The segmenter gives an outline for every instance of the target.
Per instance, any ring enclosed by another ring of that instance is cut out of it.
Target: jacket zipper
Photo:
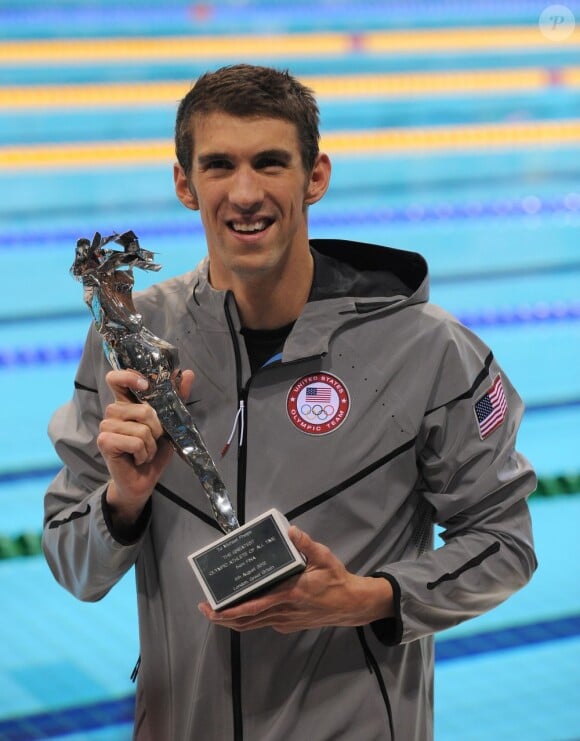
[[[247,427],[247,400],[250,381],[243,387],[241,370],[242,364],[239,342],[229,307],[229,292],[225,297],[224,307],[225,315],[233,345],[236,370],[236,383],[238,398],[238,407],[230,439],[226,442],[222,455],[226,452],[233,438],[236,428],[238,428],[238,442],[237,514],[240,525],[245,523],[246,468],[247,464],[247,435],[245,431]],[[241,634],[235,631],[231,631],[230,649],[231,653],[231,673],[234,741],[243,741],[242,685],[241,666]],[[307,359],[303,358],[293,362],[302,362]]]
[[[385,705],[390,732],[391,741],[395,741],[394,728],[391,705],[386,686],[377,661],[369,647],[365,636],[363,626],[356,627],[358,637],[362,647],[366,662],[370,672],[374,674],[376,679]]]
[[[236,506],[238,520],[241,526],[245,521],[246,450],[246,435],[242,434],[246,421],[245,403],[247,396],[247,390],[242,387],[241,364],[241,356],[239,344],[229,307],[229,291],[225,298],[224,307],[225,315],[233,345],[235,360],[236,384],[238,399],[238,410],[234,423],[234,428],[222,454],[227,450],[237,427],[239,440],[238,451],[237,499]],[[233,725],[233,741],[243,741],[242,685],[241,666],[241,634],[231,629],[230,634],[231,674]]]

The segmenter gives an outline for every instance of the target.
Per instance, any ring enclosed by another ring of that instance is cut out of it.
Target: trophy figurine
[[[154,254],[142,248],[135,234],[129,231],[120,235],[114,234],[103,238],[96,232],[92,241],[82,238],[78,240],[71,274],[83,284],[85,302],[91,311],[96,329],[102,337],[105,354],[114,369],[133,369],[148,379],[149,387],[145,392],[135,392],[137,399],[150,404],[155,410],[163,428],[177,454],[193,469],[210,503],[215,520],[225,535],[188,556],[188,560],[212,608],[217,610],[240,601],[304,569],[305,561],[287,535],[288,521],[278,510],[271,509],[240,527],[228,491],[193,419],[178,393],[181,374],[177,348],[156,336],[145,327],[133,304],[132,291],[134,283],[133,268],[157,271],[162,267],[153,261]],[[123,249],[113,248],[114,243]]]

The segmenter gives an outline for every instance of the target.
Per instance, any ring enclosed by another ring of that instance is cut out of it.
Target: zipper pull
[[[239,407],[236,413],[234,420],[232,429],[228,439],[221,452],[221,457],[223,458],[229,449],[234,435],[238,425],[238,421],[240,420],[240,427],[239,446],[241,446],[243,442],[244,432],[244,411],[245,403],[242,398],[239,403]]]

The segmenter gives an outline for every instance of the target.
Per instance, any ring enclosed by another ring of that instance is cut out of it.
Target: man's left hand
[[[303,555],[308,563],[304,572],[277,585],[264,594],[254,599],[249,599],[238,605],[215,612],[207,602],[199,604],[199,611],[214,623],[240,632],[269,626],[280,633],[289,633],[302,630],[330,626],[355,626],[367,624],[376,620],[393,616],[393,595],[390,583],[384,578],[363,577],[350,573],[339,559],[325,546],[313,540],[304,532],[292,525],[288,533],[295,546]]]

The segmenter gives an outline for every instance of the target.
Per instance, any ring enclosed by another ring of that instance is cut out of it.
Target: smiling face
[[[327,155],[319,154],[311,173],[305,173],[295,125],[285,120],[266,117],[235,117],[220,111],[195,118],[193,125],[193,159],[189,180],[179,165],[175,164],[175,182],[177,195],[184,205],[200,212],[206,235],[210,265],[211,284],[218,289],[235,288],[238,282],[269,279],[278,280],[294,274],[298,265],[310,258],[307,221],[307,207],[321,198],[327,190],[330,174],[330,164]]]

